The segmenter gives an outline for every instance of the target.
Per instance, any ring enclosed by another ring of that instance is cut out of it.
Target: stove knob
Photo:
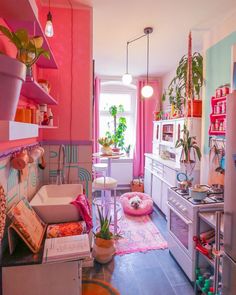
[[[186,212],[187,210],[187,208],[183,206],[182,205],[183,209],[182,207],[182,212]]]
[[[176,202],[176,206],[180,208],[180,203],[178,202]]]

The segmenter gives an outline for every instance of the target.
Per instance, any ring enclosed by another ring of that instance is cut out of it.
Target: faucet
[[[56,184],[58,184],[59,185],[64,183],[64,176],[65,160],[65,145],[61,144],[63,145],[60,145],[59,149],[58,158],[58,166],[57,171]],[[62,159],[60,158],[62,157]],[[61,155],[62,153],[62,156]]]

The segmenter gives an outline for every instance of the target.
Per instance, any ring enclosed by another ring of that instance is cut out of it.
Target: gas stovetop
[[[220,191],[214,191],[210,186],[206,186],[209,188],[208,195],[205,199],[201,200],[195,200],[188,195],[190,194],[186,191],[184,191],[176,187],[172,187],[171,189],[177,193],[177,194],[185,199],[194,205],[200,205],[216,203],[223,203],[224,201],[224,194],[222,190]]]

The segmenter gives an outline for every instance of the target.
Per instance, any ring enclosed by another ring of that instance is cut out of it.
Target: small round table
[[[108,174],[107,176],[111,177],[111,164],[113,158],[113,160],[116,159],[120,159],[120,158],[125,156],[124,153],[122,153],[116,154],[118,153],[111,155],[107,155],[100,153],[93,153],[93,157],[96,158],[103,159],[107,159],[108,161]]]

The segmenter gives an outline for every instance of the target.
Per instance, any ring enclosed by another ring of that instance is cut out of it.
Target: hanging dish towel
[[[91,207],[87,199],[86,195],[82,194],[78,195],[77,197],[74,201],[70,202],[76,207],[79,213],[85,222],[86,224],[87,229],[87,233],[89,233],[93,226],[92,220]]]

